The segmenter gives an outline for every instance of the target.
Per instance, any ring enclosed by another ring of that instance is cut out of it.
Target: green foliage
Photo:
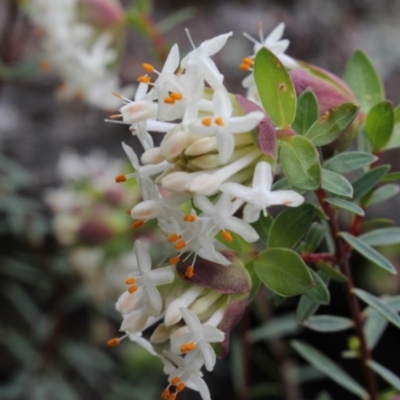
[[[377,157],[369,153],[358,151],[350,151],[346,152],[340,153],[329,159],[323,164],[324,168],[333,172],[341,174],[347,173],[369,165],[378,159]]]
[[[364,195],[374,188],[380,181],[390,168],[386,164],[381,166],[377,167],[370,170],[353,181],[352,184],[354,190],[353,199],[356,200],[360,199]]]
[[[321,180],[321,169],[318,152],[314,145],[307,138],[295,135],[280,141],[279,153],[284,173],[292,187],[301,190],[315,190],[320,186]]]
[[[278,294],[285,297],[298,295],[304,293],[315,284],[307,267],[299,255],[291,250],[283,248],[273,248],[261,252],[255,260],[255,270],[260,279],[269,289]]]
[[[398,390],[400,390],[400,378],[388,369],[375,361],[371,360],[368,361],[368,366],[378,374],[383,379],[387,382],[393,387]]]
[[[311,253],[317,249],[321,243],[324,237],[325,228],[319,223],[317,222],[313,222],[308,232],[302,249],[304,253]]]
[[[276,217],[271,226],[268,238],[267,245],[268,248],[277,247],[294,248],[307,231],[315,215],[315,206],[306,203],[296,208],[288,208],[284,210]]]
[[[358,107],[351,103],[343,103],[338,106],[333,107],[321,116],[309,129],[305,134],[305,137],[309,138],[315,146],[322,146],[328,144],[334,141],[339,135],[342,132],[350,125],[355,118],[358,112]]]
[[[339,209],[345,210],[357,215],[364,216],[365,214],[364,210],[356,204],[350,201],[340,198],[335,197],[331,197],[327,199],[327,202],[332,205]]]
[[[384,91],[382,82],[373,65],[369,58],[363,51],[357,50],[351,57],[348,62],[345,69],[344,78],[345,82],[349,85],[356,97],[361,107],[362,112],[367,113],[375,104],[384,100]]]
[[[288,129],[295,118],[297,98],[293,84],[289,74],[280,61],[272,52],[263,47],[256,55],[254,65],[254,77],[261,102],[266,112],[275,125],[283,129]]]
[[[319,108],[317,99],[314,93],[310,90],[306,90],[298,97],[297,104],[296,115],[292,125],[292,129],[297,133],[301,135],[304,135],[318,118],[319,116]]]
[[[331,332],[335,332],[345,330],[353,327],[353,321],[347,318],[335,316],[325,315],[320,315],[316,316],[313,316],[306,320],[304,326],[312,330],[320,332],[324,332],[328,333]]]
[[[394,112],[393,107],[391,103],[387,101],[383,101],[373,106],[367,115],[364,128],[365,129],[365,133],[371,144],[373,150],[378,151],[383,149],[389,141],[391,137],[394,125]]]
[[[322,169],[321,172],[322,181],[321,185],[322,189],[326,190],[326,191],[335,195],[351,198],[353,195],[353,188],[352,186],[345,177],[337,173],[324,169]]]
[[[325,282],[323,278],[319,275],[324,273],[317,273],[310,269],[310,272],[315,285],[306,291],[305,290],[304,295],[311,299],[314,302],[320,304],[325,305],[329,304],[330,300],[330,293],[327,286],[329,280],[325,278]]]
[[[400,243],[400,227],[391,227],[389,228],[383,228],[374,230],[363,234],[359,236],[359,239],[366,244],[370,246],[382,246],[395,244]]]

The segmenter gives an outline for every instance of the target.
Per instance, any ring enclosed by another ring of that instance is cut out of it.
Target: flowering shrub
[[[133,102],[120,94],[123,105],[113,119],[122,119],[143,145],[144,153],[139,157],[133,149],[123,142],[123,147],[135,171],[115,178],[119,184],[133,178],[138,182],[143,200],[133,207],[130,213],[137,229],[154,218],[170,247],[169,260],[154,265],[141,242],[134,243],[135,262],[126,280],[127,288],[115,305],[122,315],[122,338],[110,339],[109,346],[117,345],[123,337],[137,342],[162,360],[169,384],[162,394],[163,399],[174,399],[186,386],[199,392],[204,400],[211,397],[201,371],[203,366],[211,372],[217,359],[228,354],[230,333],[260,286],[266,286],[279,302],[290,296],[301,296],[297,310],[297,323],[318,332],[332,332],[353,328],[357,339],[347,354],[361,359],[366,388],[315,348],[300,341],[292,341],[293,348],[316,368],[360,398],[378,399],[374,372],[398,389],[400,380],[385,367],[372,360],[371,350],[388,322],[400,328],[399,298],[378,298],[353,285],[349,260],[354,250],[388,273],[396,274],[395,267],[373,247],[400,242],[399,229],[394,227],[368,228],[363,224],[368,207],[398,194],[398,186],[391,183],[399,178],[399,173],[390,173],[388,165],[379,165],[382,151],[398,146],[399,109],[384,99],[382,84],[367,56],[358,50],[346,66],[344,81],[324,70],[285,55],[289,42],[281,38],[285,27],[281,23],[266,39],[254,40],[254,54],[243,59],[240,68],[250,73],[242,82],[247,91],[246,96],[229,93],[224,84],[224,77],[211,57],[223,48],[232,33],[226,33],[204,42],[181,58],[176,43],[171,49],[161,71],[146,62]],[[351,318],[315,314],[319,306],[330,302],[330,281],[340,282],[344,288]],[[347,227],[339,226],[338,213],[348,213],[351,221]],[[149,131],[164,133],[160,146],[155,146]],[[284,206],[278,214],[270,215],[269,207]],[[149,342],[143,336],[143,332],[152,326]],[[347,150],[357,136],[357,149]],[[350,181],[347,174],[354,171],[357,176]],[[359,300],[368,305],[362,312]]]

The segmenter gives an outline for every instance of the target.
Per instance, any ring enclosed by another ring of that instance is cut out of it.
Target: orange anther
[[[196,216],[191,214],[188,214],[184,216],[183,219],[184,221],[188,222],[192,222],[196,221],[197,217]]]
[[[154,72],[155,70],[154,66],[148,63],[143,63],[142,66],[145,71],[150,72]]]
[[[167,237],[167,241],[170,243],[172,243],[176,241],[182,237],[179,235],[180,234],[174,233],[172,234]]]
[[[180,383],[181,379],[179,376],[176,376],[171,379],[171,384],[175,386],[176,386]]]
[[[128,277],[127,279],[126,277],[125,283],[128,285],[134,285],[132,284],[136,283],[136,278],[132,277]]]
[[[176,384],[176,388],[177,392],[180,392],[184,390],[186,386],[182,381],[181,384],[180,382],[177,386]]]
[[[225,125],[224,121],[222,117],[219,117],[215,118],[215,123],[219,126],[223,126]]]
[[[177,101],[173,98],[171,97],[167,97],[163,99],[164,103],[169,104],[173,104]]]
[[[182,353],[186,353],[194,350],[195,348],[196,350],[196,344],[193,342],[188,342],[190,343],[186,343],[181,346],[180,350]]]
[[[161,398],[164,400],[169,400],[170,398],[171,393],[169,389],[165,389],[161,394]]]
[[[194,276],[194,267],[193,265],[189,265],[186,269],[184,275],[185,277],[190,279],[191,278]]]
[[[222,235],[223,239],[227,241],[228,242],[232,242],[233,240],[233,238],[230,232],[224,230],[223,232],[222,230]]]
[[[243,64],[247,64],[247,65],[251,66],[255,63],[254,62],[250,57],[244,57],[242,61]]]
[[[143,76],[139,76],[137,79],[138,82],[143,83],[149,84],[151,81],[151,80],[150,76],[146,75],[141,75]]]
[[[186,245],[186,241],[182,239],[177,241],[174,247],[176,251],[182,250]]]
[[[206,118],[203,118],[201,122],[202,122],[203,125],[209,127],[211,125],[212,121],[213,120],[209,117],[204,117]]]
[[[107,341],[107,345],[110,347],[114,347],[120,344],[121,340],[118,338],[113,338]]]
[[[137,291],[138,287],[135,285],[133,285],[128,288],[128,292],[131,294]]]
[[[121,114],[114,114],[108,117],[111,119],[117,119],[121,118]]]
[[[177,92],[171,92],[170,96],[169,97],[175,100],[180,100],[184,97],[183,96],[181,93]]]
[[[242,63],[239,65],[239,69],[243,71],[247,71],[251,68],[250,67],[248,64]]]
[[[145,222],[144,220],[137,220],[131,224],[131,227],[135,229],[137,229],[143,226]]]
[[[169,262],[171,265],[175,265],[180,261],[180,257],[179,256],[175,256],[171,258],[170,258]]]
[[[120,174],[115,177],[115,181],[118,183],[126,182],[127,180],[126,175],[124,174]]]

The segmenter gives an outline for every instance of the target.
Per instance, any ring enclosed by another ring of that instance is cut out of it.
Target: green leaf
[[[325,305],[329,304],[330,300],[330,293],[323,279],[319,275],[319,274],[310,269],[311,274],[315,284],[315,286],[307,290],[304,294],[306,296],[316,303]],[[329,281],[327,278],[327,284]]]
[[[321,177],[321,169],[319,161],[319,156],[316,148],[308,139],[302,136],[296,135],[280,141],[280,157],[283,170],[291,186],[300,190],[308,190],[312,191],[317,189],[320,185]]]
[[[279,59],[270,51],[263,47],[256,55],[254,65],[254,69],[253,74],[262,105],[270,118],[275,125],[283,129],[288,129],[295,118],[297,98],[293,83],[289,74]]]
[[[315,206],[309,203],[305,203],[300,206],[295,208],[287,208],[280,213],[275,219],[272,224],[270,230],[267,245],[268,248],[277,247],[294,248],[299,241],[307,231],[315,215]]]
[[[396,275],[397,273],[395,268],[387,259],[374,249],[366,243],[360,239],[355,237],[349,233],[341,232],[340,234],[343,239],[355,250],[361,254],[376,265],[389,272]]]
[[[318,119],[319,115],[319,110],[318,101],[314,93],[310,90],[305,90],[299,97],[297,101],[297,106],[296,115],[292,125],[292,129],[296,131],[297,134],[303,135],[307,132],[314,122]]]
[[[385,147],[386,150],[400,147],[400,124],[399,122],[395,122],[395,123],[390,140],[389,141]]]
[[[367,363],[370,368],[375,372],[383,379],[396,389],[400,391],[400,378],[391,371],[385,367],[378,363],[370,359]]]
[[[345,330],[351,328],[353,325],[353,321],[347,318],[340,317],[327,315],[319,315],[317,316],[313,316],[307,320],[304,324],[304,326],[310,329],[320,332],[335,332]]]
[[[305,134],[304,136],[310,139],[315,146],[322,146],[328,144],[334,141],[339,135],[342,132],[349,126],[356,116],[358,112],[358,108],[355,104],[349,103],[343,103],[333,107],[323,114],[310,128]]]
[[[231,235],[232,239],[232,241],[226,241],[223,237],[221,231],[216,237],[217,239],[227,247],[233,250],[239,254],[245,255],[250,253],[248,252],[250,252],[252,248],[251,244],[247,242],[239,235],[234,232],[228,231]]]
[[[394,122],[395,124],[399,124],[400,122],[400,104],[396,106],[394,110],[394,118],[395,116]]]
[[[400,227],[391,227],[385,228],[377,229],[373,231],[365,233],[359,236],[359,239],[364,243],[370,246],[382,246],[395,244],[400,243]]]
[[[366,400],[370,398],[367,392],[363,387],[331,360],[313,347],[300,341],[295,340],[291,342],[292,347],[305,359],[318,370],[323,373],[338,384],[352,393]]]
[[[378,227],[392,226],[396,223],[392,220],[387,218],[373,218],[373,219],[366,221],[363,222],[362,225],[363,230],[367,230],[368,231],[372,229],[376,229]]]
[[[248,301],[251,302],[254,298],[258,291],[260,287],[261,282],[258,276],[255,271],[254,264],[253,260],[245,264],[246,269],[250,276],[252,285],[251,288]]]
[[[344,199],[333,197],[326,199],[326,201],[331,204],[340,209],[342,209],[348,211],[357,215],[364,216],[365,214],[363,209],[356,204],[350,201]]]
[[[387,101],[384,101],[379,103],[372,107],[368,113],[366,118],[364,127],[365,133],[371,144],[373,150],[376,151],[382,150],[389,141],[391,137],[394,125],[394,112],[393,107],[391,103]]]
[[[344,275],[339,271],[325,262],[321,261],[320,261],[315,264],[317,268],[321,270],[327,277],[335,281],[342,283],[346,282],[347,279],[345,275]]]
[[[268,214],[269,215],[265,216],[261,213],[260,217],[256,222],[252,224],[253,228],[256,230],[260,237],[260,238],[264,243],[267,242],[268,234],[269,236],[269,231],[273,221],[272,217]]]
[[[316,398],[315,400],[333,400],[329,393],[324,391],[320,393],[319,393]]]
[[[388,321],[390,322],[398,328],[400,328],[400,317],[396,311],[389,305],[382,300],[361,289],[353,289],[353,291],[356,295],[359,298],[371,307],[380,314]]]
[[[252,343],[260,341],[266,341],[274,339],[279,338],[296,333],[300,329],[294,317],[294,314],[290,314],[284,314],[284,315],[275,317],[268,322],[256,328],[249,331],[248,336],[248,340]]]
[[[342,174],[367,166],[371,164],[379,158],[369,153],[364,152],[360,151],[353,151],[349,152],[340,153],[325,162],[323,166],[327,169],[334,172]]]
[[[261,281],[270,289],[280,295],[285,297],[298,295],[303,293],[313,286],[314,282],[307,267],[299,255],[292,250],[280,248],[273,248],[261,252],[255,260],[255,270]]]
[[[313,252],[318,248],[322,241],[324,237],[325,230],[324,226],[317,222],[313,222],[307,234],[304,245],[303,250],[304,253],[308,254]]]
[[[363,328],[367,344],[368,349],[372,350],[375,346],[381,337],[388,324],[387,320],[380,315],[380,314],[370,307],[366,307],[368,308],[363,312],[366,316]]]
[[[381,182],[390,182],[400,180],[400,172],[391,172],[393,173],[389,173],[381,179]]]
[[[389,165],[384,165],[377,167],[370,170],[369,171],[353,181],[352,184],[354,192],[353,195],[353,200],[357,200],[367,193],[377,185],[382,178],[389,170]]]
[[[323,189],[330,193],[341,196],[348,197],[352,197],[353,193],[353,189],[351,185],[345,177],[341,175],[322,168],[322,173],[321,175],[322,179],[322,183],[321,185]]]
[[[298,324],[302,324],[303,322],[307,320],[317,311],[321,304],[316,302],[312,300],[308,297],[303,294],[300,298],[297,308],[296,313],[296,319],[298,323]]]
[[[378,74],[369,58],[364,52],[357,50],[351,57],[346,66],[344,76],[344,80],[352,90],[360,104],[362,112],[366,113],[377,103],[384,100],[385,96],[382,82]]]
[[[388,184],[380,187],[375,190],[371,196],[366,202],[365,206],[367,207],[380,203],[389,199],[399,193],[400,189],[400,187],[396,184]]]

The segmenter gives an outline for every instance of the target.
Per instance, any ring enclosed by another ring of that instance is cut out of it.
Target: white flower
[[[244,208],[243,220],[250,223],[257,221],[260,211],[263,211],[265,216],[267,207],[274,205],[286,205],[292,207],[296,207],[302,204],[305,198],[293,190],[283,190],[271,191],[272,183],[272,176],[271,165],[266,162],[259,162],[256,167],[253,178],[252,188],[235,183],[229,182],[221,185],[221,190],[233,196],[244,200],[247,204]]]
[[[181,306],[180,311],[189,330],[189,332],[185,333],[173,341],[171,345],[172,351],[176,353],[186,353],[194,351],[197,351],[201,353],[204,359],[205,366],[208,371],[212,370],[216,361],[216,354],[210,343],[223,342],[225,335],[222,331],[215,327],[210,325],[202,325],[197,315],[193,312]]]
[[[196,133],[211,136],[216,136],[220,160],[222,164],[226,163],[233,153],[235,145],[233,134],[248,132],[255,128],[264,117],[264,113],[260,111],[255,111],[243,116],[232,116],[233,109],[231,101],[228,94],[224,89],[214,91],[213,102],[214,116],[207,116],[197,120],[190,124],[190,130]]]

